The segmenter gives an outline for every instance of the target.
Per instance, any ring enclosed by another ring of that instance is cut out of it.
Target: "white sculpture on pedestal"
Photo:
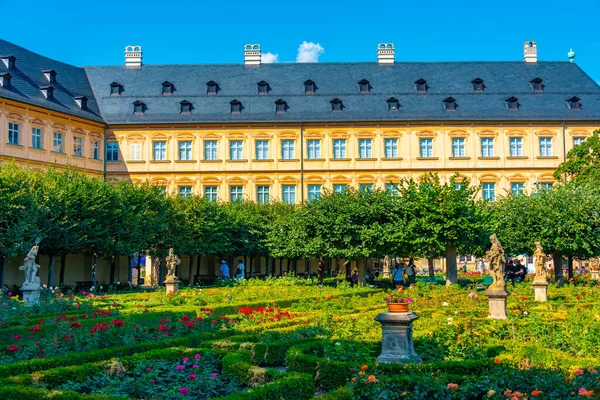
[[[25,272],[25,280],[21,289],[25,303],[30,304],[39,304],[40,292],[42,289],[40,285],[40,279],[36,272],[40,269],[40,265],[36,264],[35,262],[39,249],[39,239],[37,239],[35,245],[30,250],[24,259],[23,265],[18,268]]]

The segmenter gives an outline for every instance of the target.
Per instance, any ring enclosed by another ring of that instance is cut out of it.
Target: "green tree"
[[[562,181],[565,174],[568,180],[580,184],[587,184],[597,186],[600,181],[600,130],[596,130],[593,135],[586,139],[583,143],[576,146],[568,152],[566,161],[561,164],[554,173],[555,180]]]

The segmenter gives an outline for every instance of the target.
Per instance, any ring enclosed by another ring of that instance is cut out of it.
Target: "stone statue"
[[[500,242],[495,234],[491,234],[490,239],[492,244],[491,249],[486,252],[486,261],[488,261],[490,266],[490,273],[493,279],[493,283],[489,287],[488,291],[505,291],[506,287],[504,279],[504,272],[505,256],[504,251]]]
[[[540,242],[535,241],[536,249],[533,255],[535,258],[536,279],[546,279],[548,274],[545,265],[547,257]]]
[[[383,272],[382,270],[384,279],[385,278],[389,278],[390,274],[390,263],[389,256],[386,255],[384,259]]]
[[[180,264],[181,260],[178,256],[174,254],[174,249],[170,247],[169,251],[169,255],[166,257],[167,279],[171,277],[174,278],[176,277],[176,267]]]
[[[31,286],[39,286],[39,277],[37,277],[37,272],[41,266],[35,263],[35,259],[37,256],[39,249],[39,245],[34,245],[30,250],[24,259],[23,265],[19,267],[19,270],[23,270],[25,273],[25,280],[23,284],[24,287]]]

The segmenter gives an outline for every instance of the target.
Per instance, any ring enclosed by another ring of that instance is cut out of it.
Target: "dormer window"
[[[261,95],[267,95],[269,91],[269,86],[267,82],[263,81],[262,81],[257,84],[258,88],[258,94]]]
[[[206,85],[207,85],[207,94],[210,95],[216,95],[218,91],[218,85],[217,83],[213,81],[209,81]]]
[[[42,72],[44,76],[44,77],[48,83],[52,84],[56,83],[56,72],[53,70],[43,70]]]
[[[280,100],[275,101],[275,107],[276,113],[285,113],[287,110],[287,104],[284,100],[278,99]]]
[[[484,91],[484,87],[483,80],[479,78],[477,78],[472,81],[473,92],[482,92]]]
[[[236,100],[232,100],[230,103],[230,112],[233,113],[241,113],[242,108],[242,104],[240,101]]]
[[[535,92],[542,92],[543,90],[543,88],[542,79],[538,78],[536,78],[531,81],[530,81],[532,89]]]
[[[11,79],[12,77],[10,73],[6,72],[1,74],[0,75],[0,87],[2,87],[6,89],[10,89],[11,85]]]
[[[505,100],[507,105],[508,110],[514,111],[518,111],[519,110],[519,106],[518,99],[515,97],[511,97]]]
[[[420,79],[416,81],[415,82],[415,88],[417,93],[426,93],[427,91],[427,84],[425,80],[424,79]]]
[[[144,114],[146,107],[144,102],[138,100],[133,103],[134,107],[134,114]]]
[[[54,89],[52,85],[48,86],[40,87],[42,94],[47,100],[51,100],[53,99],[53,95]]]
[[[391,98],[387,100],[388,110],[391,111],[398,111],[399,109],[399,103],[398,99],[391,97],[393,98]]]
[[[342,101],[336,98],[330,102],[331,104],[331,108],[332,112],[341,112],[343,107],[343,105]]]
[[[316,90],[316,86],[314,82],[312,80],[308,80],[304,82],[304,86],[305,94],[314,94]]]
[[[174,86],[170,82],[166,81],[162,83],[162,95],[165,96],[170,96],[173,94],[174,90]]]
[[[362,79],[364,80],[362,80],[358,82],[359,88],[360,93],[369,93],[370,91],[370,85],[368,80]]]
[[[86,110],[87,108],[87,104],[88,98],[85,96],[77,96],[73,98],[78,107],[82,110]]]
[[[110,84],[110,95],[113,96],[119,96],[122,91],[123,88],[121,84],[114,82]]]
[[[447,97],[443,102],[445,111],[455,111],[456,109],[456,102],[454,98],[450,97]]]
[[[0,58],[6,69],[11,70],[16,70],[16,57],[15,57],[11,55],[7,56],[4,56],[0,57]]]
[[[575,96],[567,100],[567,103],[570,110],[580,110],[580,99],[577,97]]]
[[[188,101],[185,100],[180,102],[180,113],[183,114],[190,114],[192,109],[192,103]]]

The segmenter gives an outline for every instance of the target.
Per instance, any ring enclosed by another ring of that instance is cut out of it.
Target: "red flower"
[[[82,326],[82,324],[76,321],[70,324],[70,328],[78,328]]]
[[[104,323],[100,323],[93,326],[91,330],[92,333],[101,331],[105,331],[109,329],[110,327],[106,325],[106,323],[102,322]]]
[[[185,322],[189,321],[190,319],[187,315],[183,315],[181,318],[182,321]]]
[[[125,325],[123,320],[120,319],[116,319],[112,321],[113,325],[121,327]]]
[[[42,328],[39,326],[37,325],[28,329],[33,332],[42,331]]]
[[[9,352],[13,352],[19,350],[20,348],[20,346],[15,345],[11,345],[8,350]]]
[[[160,325],[157,329],[156,327],[156,330],[161,331],[168,331],[168,327],[164,325]]]
[[[22,338],[22,335],[16,335],[15,337],[14,335],[14,340],[16,341]]]
[[[223,320],[225,320],[227,317],[224,315],[223,314],[220,318]]]
[[[184,323],[187,327],[192,328],[196,325],[193,324],[195,323],[190,321],[185,321]]]

